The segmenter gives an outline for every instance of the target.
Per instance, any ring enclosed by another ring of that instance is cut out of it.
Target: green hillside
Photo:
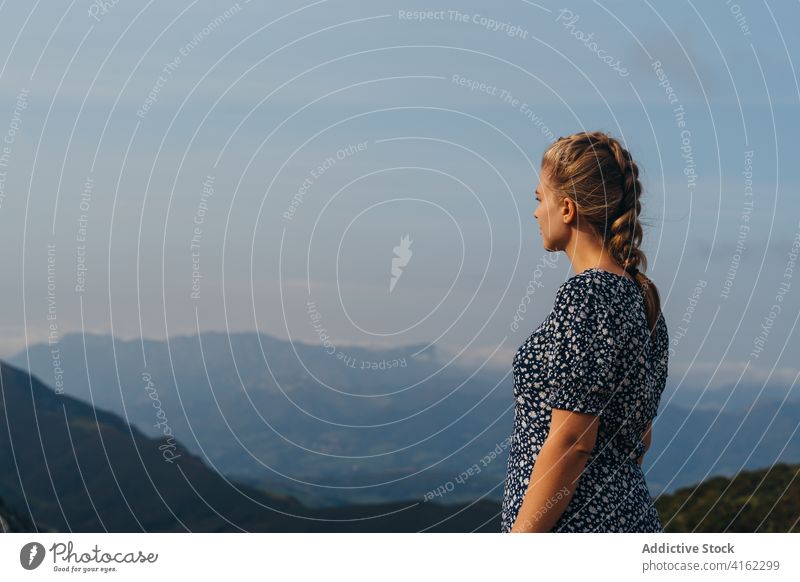
[[[740,472],[733,478],[713,477],[693,486],[680,489],[673,494],[658,496],[656,504],[666,532],[707,532],[711,533],[734,532],[740,533],[785,532],[795,533],[800,532],[800,465],[779,463],[767,469]]]

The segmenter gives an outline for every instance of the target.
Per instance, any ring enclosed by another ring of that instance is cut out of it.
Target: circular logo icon
[[[45,557],[45,549],[43,545],[37,542],[29,542],[23,546],[20,552],[20,562],[23,568],[27,570],[32,570],[38,567],[43,561]]]

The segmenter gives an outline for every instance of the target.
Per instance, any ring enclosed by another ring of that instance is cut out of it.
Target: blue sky
[[[339,345],[395,346],[429,341],[464,365],[478,366],[493,352],[492,366],[510,366],[512,353],[551,308],[556,288],[573,273],[567,259],[544,252],[531,215],[539,160],[551,137],[600,128],[623,140],[642,169],[646,252],[675,344],[669,381],[713,387],[743,379],[789,386],[795,381],[800,284],[790,254],[800,232],[796,135],[800,129],[796,26],[800,10],[796,3],[578,2],[563,4],[519,2],[238,2],[118,3],[102,12],[90,2],[3,2],[0,134],[11,136],[0,213],[4,260],[1,356],[46,339],[54,321],[57,335],[79,330],[156,338],[205,330],[254,330],[309,343],[320,343],[306,311],[307,300],[315,301],[329,336]],[[543,256],[557,266],[545,269],[518,330],[509,325]],[[408,233],[413,253],[393,291],[389,292],[393,248]],[[48,320],[47,244],[55,244],[55,320]],[[753,207],[743,239],[746,155],[751,150]],[[687,130],[697,181],[690,189],[685,171],[681,130]],[[85,254],[85,289],[76,293],[79,251]],[[775,320],[769,314],[782,283],[790,283]],[[756,359],[748,354],[769,320],[764,349]],[[309,184],[290,221],[284,215],[304,182]],[[705,282],[688,324],[682,323],[699,282]],[[203,184],[211,175],[214,188],[202,210]],[[86,243],[77,240],[80,214],[86,214]],[[627,76],[603,62],[596,51],[620,63]],[[88,206],[80,200],[88,177],[93,185]],[[685,110],[685,127],[678,126],[673,108]],[[199,274],[199,299],[191,296],[195,274]],[[431,10],[424,21],[404,14]],[[665,77],[678,101],[668,102]],[[200,226],[195,256],[190,241]]]

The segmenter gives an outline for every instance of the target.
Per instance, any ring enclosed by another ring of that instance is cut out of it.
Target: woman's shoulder
[[[578,301],[587,302],[596,298],[600,298],[603,294],[602,289],[609,287],[609,283],[619,283],[610,277],[620,278],[620,276],[592,269],[587,269],[570,277],[561,284],[556,294],[556,307],[572,301]]]
[[[556,320],[562,321],[567,325],[574,326],[585,320],[596,319],[595,314],[605,311],[602,291],[594,283],[591,274],[585,271],[571,277],[562,283],[556,292],[552,312]]]
[[[566,279],[560,286],[557,292],[557,295],[570,295],[575,293],[584,291],[588,288],[589,272],[584,270],[583,272],[575,274]]]
[[[598,269],[588,269],[570,277],[560,285],[556,294],[553,310],[559,316],[569,318],[577,312],[585,319],[591,318],[602,321],[606,324],[629,328],[633,317],[642,306],[643,299],[641,290],[637,282],[622,275]],[[662,319],[659,334],[664,335],[664,323]]]

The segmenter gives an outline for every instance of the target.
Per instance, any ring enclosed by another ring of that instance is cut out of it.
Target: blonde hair
[[[636,280],[643,292],[649,329],[653,331],[661,311],[659,293],[652,281],[642,273],[647,267],[647,259],[640,248],[643,232],[639,218],[641,207],[640,198],[642,190],[638,177],[639,169],[628,151],[614,138],[600,131],[578,133],[558,139],[547,148],[542,157],[542,171],[547,172],[549,180],[559,199],[569,197],[576,203],[580,220],[585,221],[596,233],[613,258]]]

